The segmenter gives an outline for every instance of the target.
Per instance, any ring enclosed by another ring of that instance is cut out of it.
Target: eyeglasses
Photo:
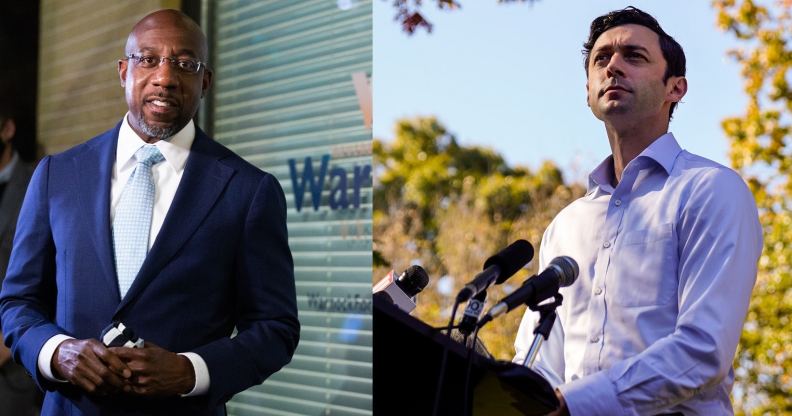
[[[173,57],[161,57],[153,55],[141,55],[131,54],[126,56],[126,59],[134,62],[139,67],[145,69],[152,69],[160,66],[163,62],[167,60],[181,72],[191,74],[195,74],[199,72],[202,67],[205,67],[205,63],[192,59],[180,59]]]

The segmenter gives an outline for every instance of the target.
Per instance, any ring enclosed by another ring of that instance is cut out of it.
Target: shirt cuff
[[[615,389],[606,372],[601,371],[558,386],[558,390],[562,393],[568,409],[571,416],[590,415],[619,415],[623,414],[622,407],[617,398]]]
[[[179,355],[185,356],[191,363],[195,373],[195,385],[193,389],[186,394],[182,395],[182,397],[189,397],[202,395],[208,392],[210,385],[210,377],[207,365],[203,359],[198,354],[190,352],[183,353],[179,353]]]
[[[73,339],[75,338],[62,334],[57,334],[46,341],[39,352],[37,364],[39,372],[43,375],[45,379],[55,382],[65,383],[67,381],[56,378],[52,372],[51,363],[54,354],[58,346],[65,340]]]

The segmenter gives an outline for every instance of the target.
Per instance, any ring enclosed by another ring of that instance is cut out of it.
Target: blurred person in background
[[[11,251],[18,216],[30,178],[33,172],[33,165],[28,161],[23,159],[17,148],[22,145],[35,143],[33,126],[25,116],[15,93],[8,88],[0,92],[0,289],[5,276]],[[0,342],[0,416],[33,415],[38,413],[41,400],[41,394],[23,367],[12,360],[10,348]]]

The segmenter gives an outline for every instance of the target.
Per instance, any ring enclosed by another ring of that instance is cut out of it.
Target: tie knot
[[[152,145],[145,145],[138,150],[135,154],[135,156],[137,163],[141,163],[149,167],[160,162],[164,160],[163,156],[157,147]]]

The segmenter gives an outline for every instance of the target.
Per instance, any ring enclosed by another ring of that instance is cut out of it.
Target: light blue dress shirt
[[[555,256],[569,255],[579,263],[580,275],[572,286],[560,289],[564,299],[549,339],[542,346],[534,368],[562,392],[572,415],[649,415],[682,411],[686,415],[733,415],[729,394],[734,380],[732,365],[755,280],[763,240],[754,199],[741,177],[730,169],[681,149],[671,133],[661,136],[626,166],[620,183],[612,187],[612,156],[605,160],[590,175],[588,193],[561,211],[546,230],[541,245],[539,266],[542,271]],[[523,318],[515,343],[515,362],[522,362],[533,339],[533,327],[539,316],[529,310]]]

